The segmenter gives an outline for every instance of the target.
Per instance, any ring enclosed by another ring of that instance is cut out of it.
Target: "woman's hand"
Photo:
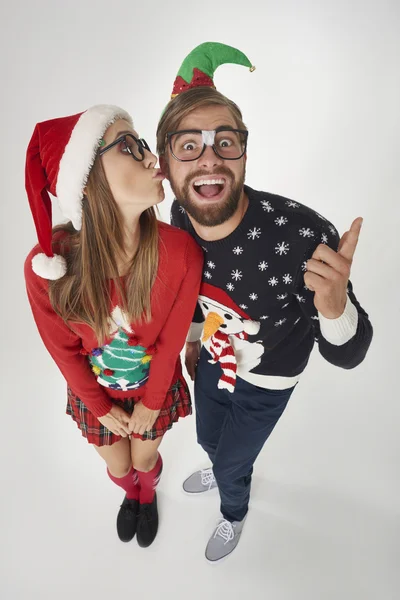
[[[136,403],[129,423],[129,432],[142,435],[146,432],[151,430],[155,422],[159,415],[160,410],[152,410],[145,407],[141,401]]]
[[[129,426],[130,418],[129,414],[120,407],[118,405],[114,405],[111,409],[109,413],[102,417],[98,418],[99,422],[113,433],[122,437],[128,437],[130,434]]]

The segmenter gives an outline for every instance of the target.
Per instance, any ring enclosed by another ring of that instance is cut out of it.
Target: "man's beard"
[[[200,206],[194,203],[190,198],[190,191],[192,188],[192,182],[204,176],[210,177],[214,174],[203,170],[199,170],[187,176],[182,186],[180,188],[174,179],[170,176],[170,185],[180,206],[184,208],[189,215],[200,225],[208,227],[214,227],[220,225],[225,222],[233,216],[237,210],[242,195],[245,178],[245,167],[239,179],[235,181],[234,173],[226,166],[220,166],[215,174],[224,176],[231,186],[231,191],[229,196],[223,203],[219,202],[209,205],[207,200]]]

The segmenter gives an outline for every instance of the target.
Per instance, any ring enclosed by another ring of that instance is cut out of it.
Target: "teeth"
[[[222,179],[215,179],[211,180],[198,180],[194,182],[194,185],[198,187],[198,186],[205,185],[216,185],[214,184],[224,185],[224,180]]]

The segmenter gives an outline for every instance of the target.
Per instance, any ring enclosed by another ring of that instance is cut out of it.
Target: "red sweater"
[[[151,292],[152,321],[141,325],[125,323],[124,316],[116,305],[115,288],[111,285],[111,303],[110,312],[116,325],[110,328],[110,338],[100,349],[92,328],[84,324],[66,323],[53,311],[48,294],[48,281],[36,275],[32,269],[32,258],[41,251],[37,245],[29,254],[25,263],[25,275],[28,297],[39,332],[46,347],[60,369],[71,389],[97,418],[108,413],[113,405],[110,398],[142,397],[143,404],[153,410],[161,409],[169,388],[181,374],[180,352],[184,344],[197,301],[202,273],[203,252],[189,234],[159,221],[159,263],[157,277]],[[116,371],[107,368],[107,364],[118,364]],[[116,378],[123,371],[125,376]],[[136,374],[132,382],[132,373]]]

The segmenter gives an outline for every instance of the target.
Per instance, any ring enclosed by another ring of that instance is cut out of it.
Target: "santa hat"
[[[252,320],[243,309],[241,309],[223,289],[214,286],[202,281],[199,297],[200,302],[210,303],[222,312],[227,312],[237,318],[242,319],[244,323],[243,330],[250,335],[254,335],[259,332],[260,326],[259,322]]]
[[[70,220],[76,230],[81,230],[83,191],[93,164],[103,135],[109,126],[120,118],[132,123],[130,115],[120,108],[110,105],[97,105],[84,112],[71,116],[46,121],[36,125],[27,150],[25,177],[25,185],[37,233],[38,241],[43,253],[37,254],[32,261],[32,268],[36,274],[46,279],[57,280],[66,274],[66,261],[62,256],[54,255],[52,248],[52,207],[49,193],[58,198],[61,211],[64,217]]]
[[[229,63],[249,67],[251,72],[256,69],[242,52],[235,48],[221,43],[213,42],[206,42],[193,49],[183,62],[179,70],[175,80],[171,97],[174,98],[181,93],[193,88],[200,86],[207,86],[215,88],[213,80],[214,74],[218,66]]]

